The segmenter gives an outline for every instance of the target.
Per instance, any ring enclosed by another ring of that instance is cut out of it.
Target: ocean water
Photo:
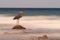
[[[5,14],[6,16],[10,16],[8,15],[12,16],[17,14],[19,10],[20,11],[23,11],[24,12],[24,16],[38,16],[42,15],[49,16],[51,15],[60,16],[60,8],[0,8],[0,14]]]

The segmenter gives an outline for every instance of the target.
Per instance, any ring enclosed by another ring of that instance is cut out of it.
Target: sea
[[[52,16],[50,15],[60,16],[60,8],[0,8],[0,14],[8,14],[5,16],[10,16],[8,15],[12,16],[16,14],[18,13],[16,12],[23,11],[24,12],[24,16],[42,16],[40,15],[47,16]]]
[[[60,8],[0,8],[0,40],[23,40],[23,39],[20,38],[24,38],[24,40],[29,40],[31,39],[28,39],[32,36],[40,36],[47,35],[49,38],[49,40],[60,40]],[[18,16],[19,11],[23,11],[23,16],[19,21],[20,25],[21,25],[27,29],[25,30],[20,30],[12,29],[16,24],[17,20],[13,20],[13,19],[17,14]],[[28,37],[28,38],[27,39],[27,37]]]

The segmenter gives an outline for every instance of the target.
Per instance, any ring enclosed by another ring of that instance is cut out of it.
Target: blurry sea
[[[27,37],[33,36],[31,35],[38,36],[40,35],[40,36],[45,34],[46,36],[47,34],[50,39],[51,37],[51,40],[60,40],[60,8],[0,8],[0,40],[23,40],[20,38],[26,38],[26,40],[30,40],[28,39],[30,38],[27,39]],[[24,12],[24,16],[20,19],[20,25],[24,26],[26,29],[27,30],[24,30],[26,33],[23,33],[23,30],[14,30],[12,28],[15,24],[16,26],[16,20],[13,20],[13,17],[17,15],[19,11],[23,11]]]
[[[56,16],[60,16],[60,8],[0,8],[0,14],[4,14],[7,16],[13,16],[14,15],[15,16],[16,15],[18,11],[24,11],[24,16],[54,16],[52,15]],[[6,15],[6,14],[7,14],[8,15]]]

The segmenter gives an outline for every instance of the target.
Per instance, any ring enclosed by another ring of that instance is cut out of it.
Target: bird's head
[[[19,13],[23,13],[23,11],[19,11]]]
[[[17,15],[23,15],[23,11],[19,11],[19,14]]]

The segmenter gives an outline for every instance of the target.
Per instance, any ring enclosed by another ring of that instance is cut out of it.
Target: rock
[[[18,29],[23,30],[21,29],[26,29],[26,28],[20,25],[16,25],[11,29]]]

